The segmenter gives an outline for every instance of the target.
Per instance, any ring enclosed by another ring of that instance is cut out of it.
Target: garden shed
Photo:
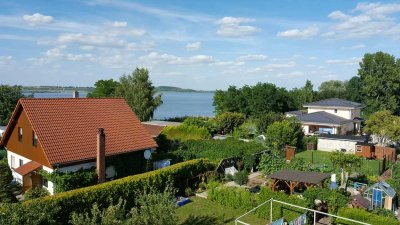
[[[309,187],[319,186],[323,186],[323,181],[330,177],[330,173],[309,172],[293,170],[288,169],[284,169],[272,174],[268,175],[268,178],[272,179],[271,189],[274,191],[279,188],[285,187],[289,188],[289,194],[295,193],[295,188],[305,191],[304,190]]]
[[[384,208],[389,210],[396,211],[397,209],[397,197],[396,192],[390,185],[383,181],[374,184],[366,189],[364,193],[364,197],[369,200],[370,204],[369,207],[371,210],[377,208]]]

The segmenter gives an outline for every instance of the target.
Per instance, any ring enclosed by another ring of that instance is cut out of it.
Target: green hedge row
[[[340,216],[359,221],[372,224],[373,225],[396,225],[400,224],[400,222],[399,221],[392,218],[380,216],[366,211],[362,209],[350,208],[340,208],[337,215]],[[347,221],[341,219],[337,219],[335,223],[342,225],[358,225],[358,223],[355,223]]]
[[[257,194],[251,193],[243,188],[227,187],[218,186],[210,188],[208,192],[208,198],[213,201],[217,202],[222,205],[232,207],[236,209],[240,209],[244,211],[249,211],[259,205],[272,198],[282,201],[300,206],[306,207],[308,203],[304,200],[294,195],[290,196],[280,192],[272,192],[269,188],[265,187],[261,187],[261,191]],[[275,220],[283,217],[287,220],[292,220],[296,218],[307,211],[296,208],[277,203],[273,203],[273,219]],[[257,209],[255,213],[258,217],[269,219],[270,215],[270,203],[268,203],[263,206]],[[244,222],[246,222],[244,217]]]
[[[120,197],[127,201],[127,209],[134,206],[136,195],[140,192],[147,192],[151,190],[156,190],[163,191],[167,185],[172,185],[183,193],[186,186],[187,187],[191,179],[196,176],[210,170],[214,167],[208,160],[201,159],[197,159],[173,165],[169,167],[154,171],[137,175],[127,177],[97,185],[73,190],[50,196],[38,199],[27,201],[22,204],[28,207],[39,203],[53,206],[59,208],[61,213],[57,214],[56,222],[67,223],[70,215],[73,211],[83,212],[91,208],[93,204],[97,202],[101,208],[107,205],[111,202],[116,203]]]
[[[199,127],[190,125],[182,124],[183,125],[175,126],[168,126],[163,129],[162,132],[169,140],[177,140],[181,141],[192,140],[209,139],[211,136],[207,128],[203,127]]]
[[[176,154],[186,160],[197,158],[207,158],[213,161],[218,161],[230,157],[239,157],[248,156],[255,153],[265,150],[265,147],[255,142],[246,142],[238,140],[231,138],[223,140],[192,140],[184,142],[179,150],[174,152]]]

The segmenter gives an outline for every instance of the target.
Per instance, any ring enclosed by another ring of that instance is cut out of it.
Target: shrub
[[[279,113],[271,112],[267,112],[269,113],[264,114],[258,118],[257,123],[257,128],[259,133],[265,133],[268,127],[275,122],[280,121],[282,121],[285,117],[283,114]]]
[[[327,203],[329,213],[336,214],[339,208],[346,207],[346,206],[348,202],[348,197],[343,193],[337,190],[332,190],[325,188],[308,188],[303,194],[304,198],[306,199],[308,203],[308,207],[313,208],[315,207],[315,199],[318,199],[325,203]]]
[[[185,190],[185,196],[189,197],[193,195],[193,190],[189,187],[188,186]]]
[[[49,195],[49,193],[45,188],[39,187],[34,187],[25,192],[24,197],[25,200],[29,200],[37,198],[44,197]]]
[[[17,202],[17,200],[13,193],[12,182],[13,178],[11,169],[10,169],[6,160],[0,160],[0,202],[9,203],[13,202]]]
[[[372,225],[378,224],[393,225],[397,225],[399,224],[398,220],[397,220],[390,218],[381,216],[368,212],[363,209],[351,208],[340,208],[338,212],[338,216],[344,217],[367,223],[374,224]],[[336,219],[337,224],[348,225],[358,225],[358,223],[355,223],[347,221],[340,219]]]
[[[59,193],[79,188],[93,185],[97,183],[97,175],[94,167],[88,169],[80,169],[74,172],[63,172],[55,171],[51,173],[41,169],[40,173],[44,178],[54,183],[54,193]]]
[[[269,126],[266,132],[266,142],[267,146],[270,146],[276,149],[280,150],[284,149],[285,145],[289,145],[299,147],[297,148],[302,148],[304,134],[302,126],[298,119],[294,117],[290,117],[282,121],[275,122]]]
[[[260,164],[259,162],[258,169],[261,171],[266,175],[276,172],[282,169],[285,165],[285,160],[284,158],[280,156],[279,152],[275,151],[271,151],[273,152],[270,152],[262,154]]]
[[[237,184],[242,185],[248,184],[247,183],[249,179],[248,178],[249,173],[245,170],[244,170],[237,172],[234,176],[234,180]]]
[[[225,134],[231,133],[233,130],[241,125],[245,122],[245,115],[241,113],[231,112],[226,112],[217,116],[215,119],[216,124],[219,131]]]
[[[397,219],[396,215],[394,214],[392,210],[384,209],[386,208],[376,208],[370,212],[376,214],[377,214],[377,215],[393,219]]]
[[[91,208],[93,204],[97,202],[99,207],[103,208],[110,204],[110,198],[116,196],[120,197],[127,201],[127,207],[132,207],[137,197],[137,192],[149,192],[150,190],[159,191],[163,191],[167,185],[172,185],[182,193],[189,183],[190,179],[213,168],[213,165],[207,160],[199,159],[176,164],[162,169],[141,174],[127,177],[88,187],[73,190],[54,195],[27,201],[22,203],[26,208],[39,203],[47,205],[53,205],[60,208],[63,213],[57,214],[54,218],[57,222],[65,224],[68,220],[68,216],[74,211],[86,212],[85,210]],[[113,199],[112,204],[118,199]]]
[[[210,134],[208,130],[207,129],[203,127],[199,127],[190,125],[182,124],[183,125],[175,126],[169,126],[164,128],[162,132],[168,139],[173,140],[177,140],[181,141],[192,140],[209,139],[210,138]]]

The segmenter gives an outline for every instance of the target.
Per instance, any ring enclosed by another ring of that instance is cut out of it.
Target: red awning
[[[42,165],[41,164],[34,161],[31,161],[15,169],[15,173],[16,172],[21,175],[24,176],[42,167]]]

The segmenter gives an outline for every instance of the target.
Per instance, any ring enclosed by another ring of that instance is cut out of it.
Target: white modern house
[[[305,134],[319,133],[343,135],[357,133],[360,131],[361,115],[362,104],[342,99],[332,98],[304,104],[303,107],[308,109],[305,111],[295,111],[287,112],[285,116],[296,116],[301,121]]]

